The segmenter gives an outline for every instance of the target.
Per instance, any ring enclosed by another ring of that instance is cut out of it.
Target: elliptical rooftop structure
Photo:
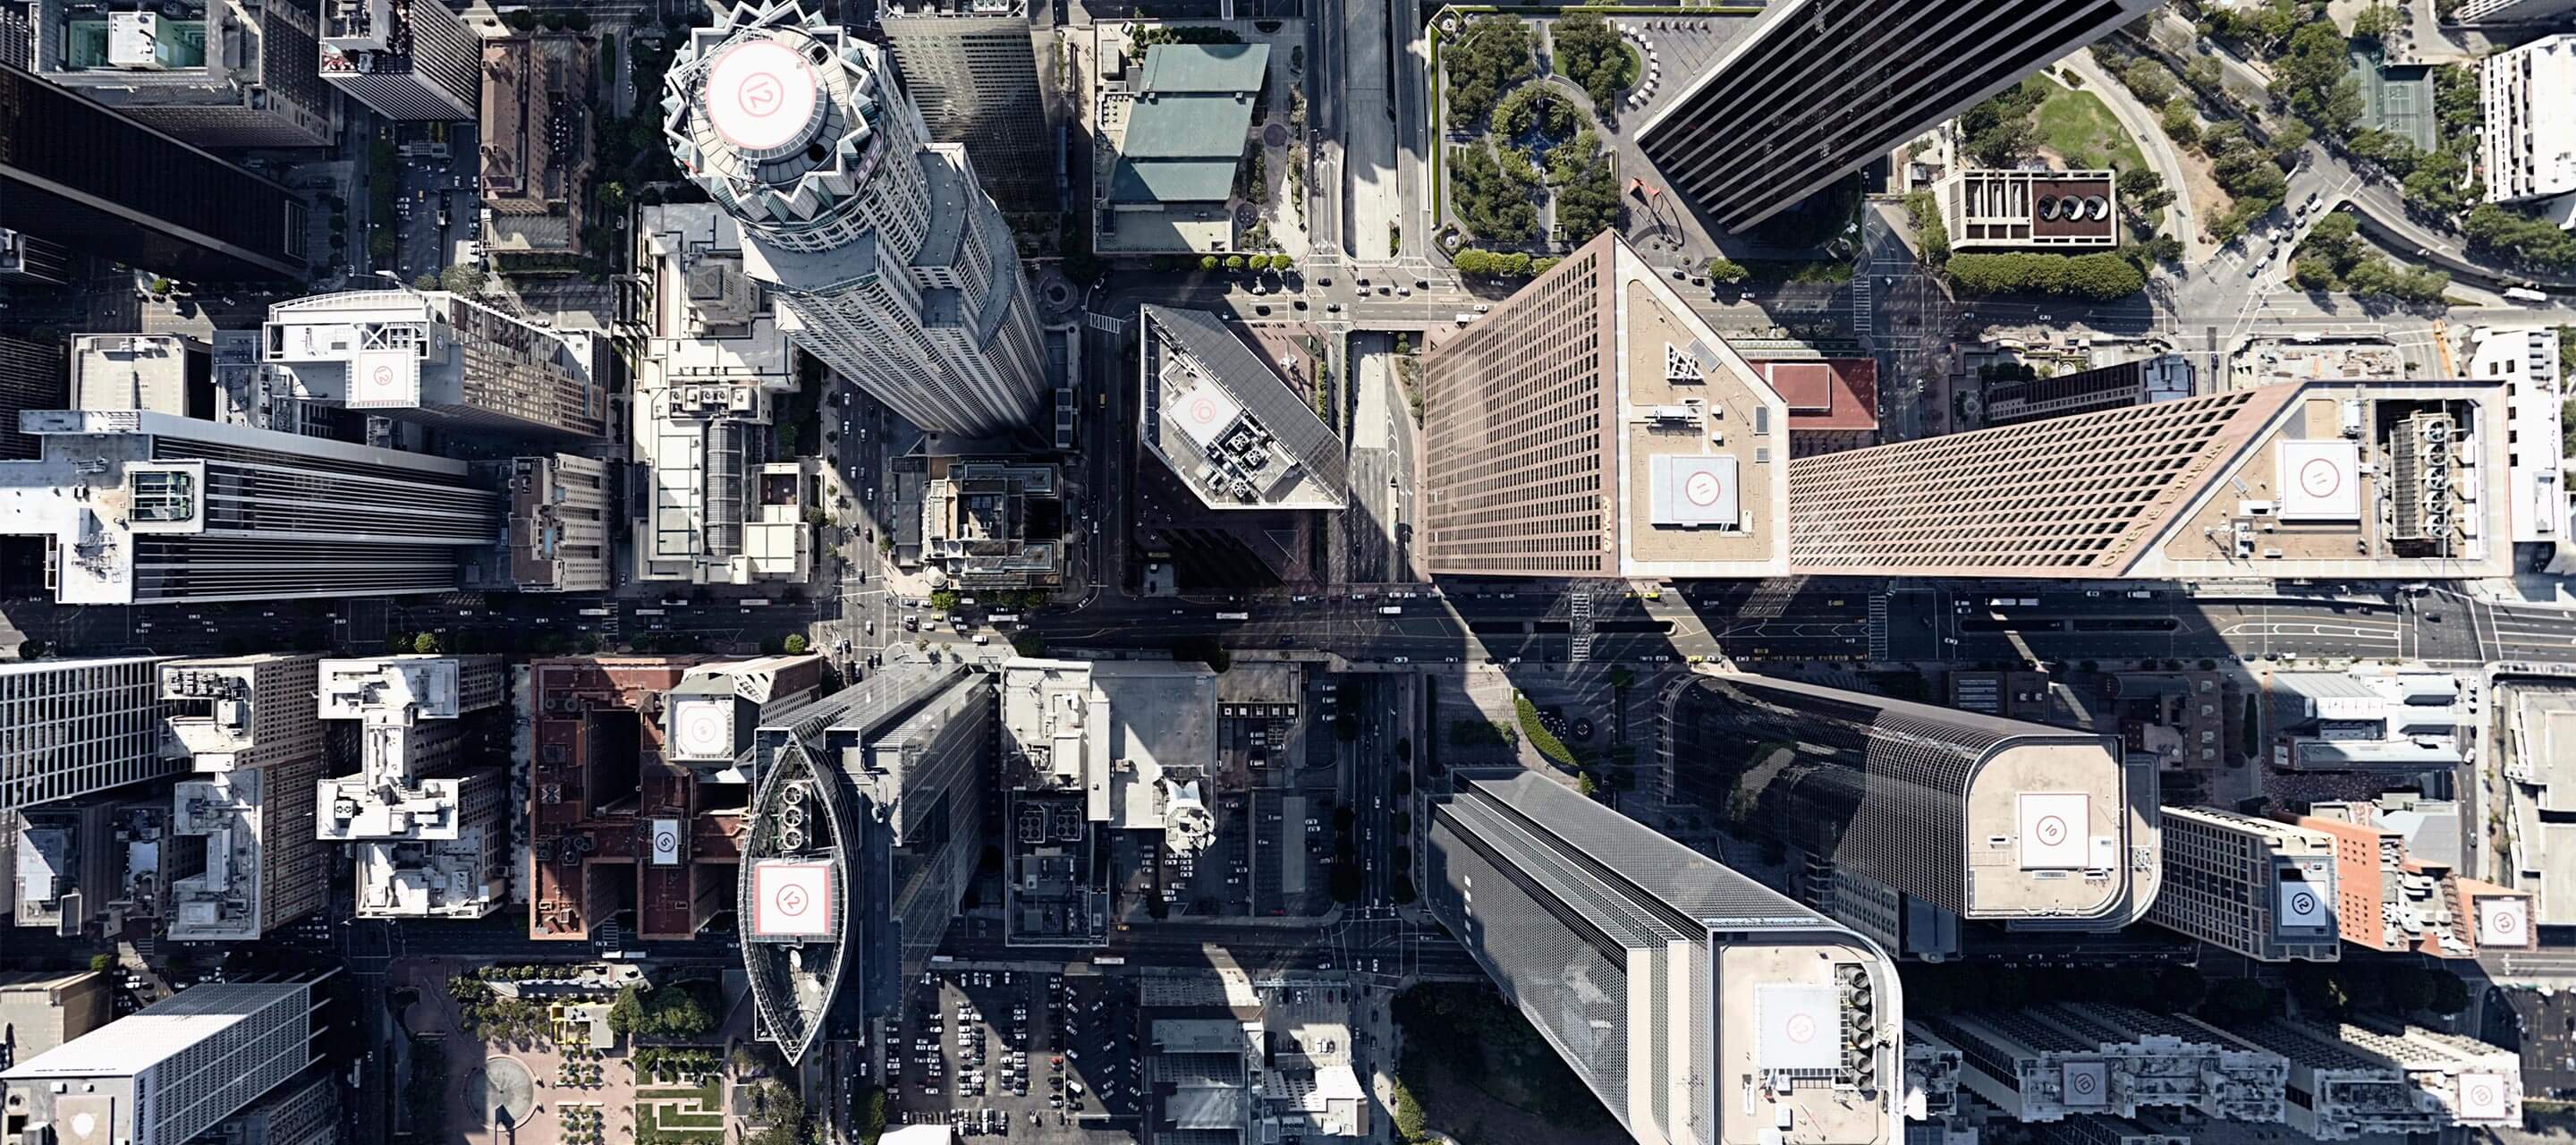
[[[917,108],[897,85],[888,54],[790,0],[756,0],[736,6],[718,27],[695,29],[666,74],[665,130],[679,167],[743,225],[745,272],[775,288],[808,351],[922,427],[973,436],[1007,433],[1026,424],[1047,392],[1045,359],[1029,290],[1007,225],[978,184],[962,144],[932,144]]]

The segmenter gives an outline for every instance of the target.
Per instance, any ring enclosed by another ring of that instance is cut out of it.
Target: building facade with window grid
[[[1981,0],[1977,4],[1887,3],[1882,0],[1799,0],[1771,4],[1709,67],[1644,121],[1636,138],[1655,171],[1647,176],[1688,197],[1714,225],[1740,232],[1778,214],[1941,122],[2019,82],[2155,7],[2155,0]]]
[[[25,661],[0,665],[0,812],[91,795],[119,787],[178,774],[187,765],[184,756],[162,750],[163,704],[159,698],[157,666],[169,657],[133,657]]]
[[[390,120],[465,122],[476,117],[481,81],[479,37],[443,0],[323,0],[321,37],[317,66],[321,78]]]
[[[290,189],[27,72],[0,65],[0,186],[6,187],[10,229],[158,274],[201,282],[300,280],[306,276],[305,201]]]
[[[2210,808],[2166,807],[2161,814],[2161,855],[2165,880],[2145,920],[2242,956],[2266,962],[2339,960],[2341,943],[2336,916],[2336,854],[2334,841],[2320,831]]]
[[[245,1108],[319,1060],[315,989],[309,982],[204,982],[0,1073],[0,1137],[18,1141],[35,1125],[52,1125],[56,1136],[28,1139],[115,1142],[125,1145],[182,1145]],[[71,1132],[82,1125],[95,1126],[93,1133]]]
[[[495,544],[507,520],[500,496],[479,486],[465,462],[149,411],[56,411],[30,413],[22,424],[45,439],[42,459],[0,462],[0,534],[38,536],[51,543],[50,569],[57,602],[65,604],[172,604],[442,592],[463,586],[466,557]],[[92,490],[112,491],[127,511],[110,519],[92,511]]]
[[[963,143],[984,186],[1004,211],[1016,214],[1057,212],[1052,87],[1040,73],[1041,50],[1052,46],[1051,20],[1033,25],[1028,5],[1020,0],[937,0],[883,6],[877,22],[889,39],[907,91],[920,110],[933,141]]]
[[[1790,468],[1791,566],[1800,574],[2008,578],[2463,577],[2506,574],[2510,567],[2504,387],[2500,381],[2324,380],[2281,384],[1954,434],[1793,462]],[[2385,512],[2417,504],[2427,489],[2402,480],[2401,465],[2437,464],[2446,480],[2442,516]],[[2450,437],[2427,452],[2422,426],[2442,421]]]
[[[1882,950],[1840,924],[1540,774],[1460,774],[1456,789],[1435,801],[1427,850],[1428,904],[1519,1011],[1621,1124],[1644,1145],[1756,1145],[1790,1122],[1816,1145],[1893,1145],[1902,1131],[1896,1026],[1903,1008],[1895,967]],[[1822,1061],[1773,1052],[1821,1032],[1841,1052]]]
[[[1427,561],[1434,574],[1564,577],[1725,577],[1778,575],[1786,569],[1788,410],[1781,396],[1711,330],[1617,233],[1606,232],[1464,327],[1436,327],[1423,353],[1425,472],[1421,509]]]

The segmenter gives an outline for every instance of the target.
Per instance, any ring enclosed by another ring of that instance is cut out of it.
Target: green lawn
[[[685,1124],[689,1119],[663,1111],[661,1106],[651,1103],[639,1103],[634,1110],[639,1131],[636,1138],[640,1145],[725,1145],[726,1135],[721,1126],[721,1119],[711,1126]]]
[[[711,1078],[701,1085],[688,1088],[659,1087],[637,1089],[637,1097],[642,1100],[694,1100],[709,1108],[716,1108],[721,1100],[720,1082]]]
[[[2139,148],[2101,99],[2090,92],[2068,89],[2042,76],[2053,92],[2036,113],[2037,128],[2043,145],[2065,158],[2071,168],[2131,170],[2148,166]]]
[[[2148,165],[2137,143],[2099,97],[2090,92],[2069,89],[2047,76],[2040,77],[2053,91],[2034,116],[2042,144],[2063,157],[2072,169],[2146,170]],[[2160,207],[2148,216],[2148,227],[2162,226],[2166,211]]]

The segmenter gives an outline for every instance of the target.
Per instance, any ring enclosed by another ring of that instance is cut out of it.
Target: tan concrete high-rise
[[[1434,575],[1650,577],[1772,577],[1788,571],[1787,408],[1781,396],[1723,342],[1620,236],[1607,231],[1467,326],[1434,329],[1423,354],[1425,473],[1421,513],[1427,561]]]
[[[325,851],[312,827],[318,786],[324,777],[325,732],[313,700],[322,659],[318,653],[288,653],[177,661],[160,665],[160,699],[166,711],[162,732],[168,746],[192,760],[193,773],[174,786],[170,834],[202,840],[203,863],[193,871],[165,868],[169,899],[168,938],[179,941],[252,941],[325,906],[330,893]]]
[[[1790,565],[1799,574],[2012,578],[2468,578],[2509,573],[2505,387],[2495,381],[2297,381],[1797,460],[1789,467]]]
[[[2206,807],[2165,807],[2161,815],[2162,888],[2146,916],[2148,922],[2261,962],[2339,960],[2335,842],[2322,831]]]

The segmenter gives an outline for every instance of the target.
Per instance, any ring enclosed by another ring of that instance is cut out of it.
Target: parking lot
[[[951,1122],[965,1135],[1008,1136],[1042,1142],[1092,1142],[1095,1134],[1129,1140],[1138,1126],[1134,985],[1130,979],[978,970],[934,970],[907,984],[906,997],[888,1038],[889,1120],[897,1124]]]
[[[1264,916],[1321,915],[1331,908],[1326,879],[1326,862],[1331,852],[1328,818],[1332,804],[1330,788],[1310,792],[1304,789],[1255,791],[1253,829],[1258,840],[1253,905],[1255,914]]]
[[[1251,893],[1245,806],[1241,797],[1230,797],[1215,808],[1217,828],[1204,850],[1194,855],[1176,855],[1164,847],[1153,848],[1159,865],[1156,881],[1159,891],[1171,914],[1199,916],[1242,916],[1251,913]]]

